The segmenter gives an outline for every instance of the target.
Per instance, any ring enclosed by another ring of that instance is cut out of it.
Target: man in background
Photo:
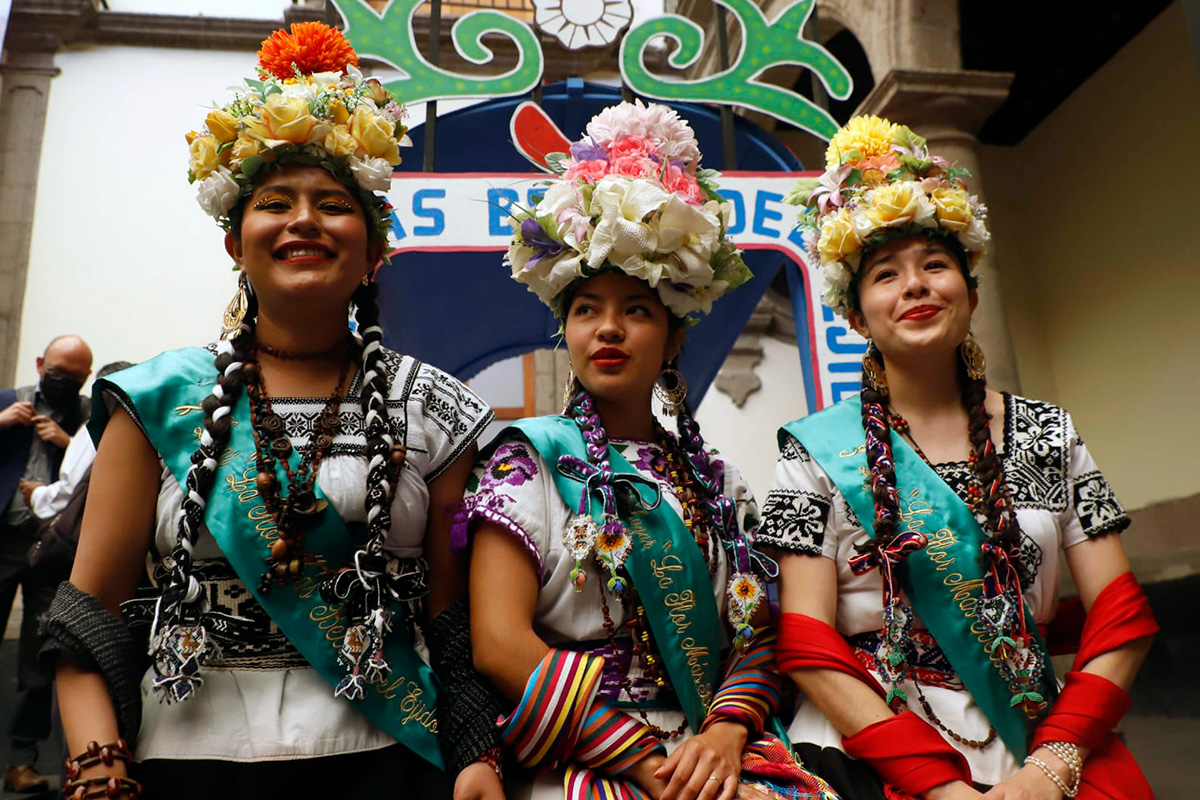
[[[38,385],[0,391],[0,632],[6,627],[17,588],[21,587],[24,610],[18,647],[18,699],[10,728],[11,762],[4,774],[4,788],[20,792],[45,790],[49,782],[35,771],[38,742],[49,737],[52,675],[37,664],[36,613],[48,607],[58,583],[28,566],[27,555],[36,533],[38,520],[26,500],[30,483],[48,484],[57,478],[70,437],[87,419],[91,403],[79,393],[91,372],[92,352],[78,335],[56,337],[37,360]]]

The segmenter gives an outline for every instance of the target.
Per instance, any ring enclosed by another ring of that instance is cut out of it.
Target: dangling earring
[[[970,330],[960,348],[960,355],[966,367],[968,377],[975,381],[984,379],[987,364],[985,354]]]
[[[222,326],[221,339],[228,339],[237,334],[244,320],[249,304],[249,295],[251,291],[245,273],[241,272],[239,276],[237,289],[234,296],[225,309]]]
[[[863,374],[871,388],[884,397],[888,395],[888,389],[886,373],[883,364],[874,357],[878,351],[872,340],[868,339],[867,349],[862,358]]]
[[[684,410],[688,387],[686,380],[682,373],[673,367],[669,366],[661,370],[653,388],[653,393],[663,404],[665,413],[671,416],[676,416]]]
[[[569,411],[575,390],[576,377],[572,367],[569,363],[568,369],[568,373],[564,387],[563,402],[563,408],[564,412]]]
[[[365,287],[370,285],[372,281],[371,280],[371,273],[368,271],[363,277],[361,281],[361,285]]]

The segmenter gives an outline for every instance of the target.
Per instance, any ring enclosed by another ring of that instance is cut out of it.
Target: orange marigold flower
[[[294,77],[293,63],[305,76],[320,72],[343,72],[348,64],[358,66],[358,55],[339,30],[318,22],[303,22],[291,24],[291,32],[277,30],[263,42],[258,54],[259,64],[263,69],[281,79]]]

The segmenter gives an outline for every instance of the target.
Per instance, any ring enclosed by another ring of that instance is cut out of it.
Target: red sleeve
[[[966,759],[933,728],[909,710],[869,726],[853,736],[842,738],[846,754],[868,761],[883,781],[907,793],[918,797],[934,787],[956,780],[971,784],[970,770]]]
[[[842,635],[825,622],[803,614],[785,613],[780,617],[777,662],[780,673],[786,673],[794,670],[823,668],[841,671],[859,679],[883,697],[885,693],[875,678],[858,660]]]

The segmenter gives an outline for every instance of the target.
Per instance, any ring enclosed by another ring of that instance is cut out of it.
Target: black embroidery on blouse
[[[786,461],[810,462],[812,460],[811,456],[801,443],[792,436],[789,435],[784,438],[784,443],[781,450],[780,459]]]
[[[1007,481],[1015,508],[1033,508],[1059,512],[1065,510],[1069,501],[1068,482],[1069,427],[1067,413],[1056,405],[1009,395],[1006,404],[1006,422],[1003,460]]]
[[[1074,505],[1085,534],[1090,537],[1125,530],[1130,524],[1131,520],[1117,499],[1110,485],[1099,471],[1091,471],[1080,476],[1074,481],[1073,492]]]
[[[831,505],[829,499],[817,493],[799,490],[777,488],[770,492],[764,504],[761,525],[758,532],[757,544],[776,547],[789,552],[821,555],[825,532]]]

